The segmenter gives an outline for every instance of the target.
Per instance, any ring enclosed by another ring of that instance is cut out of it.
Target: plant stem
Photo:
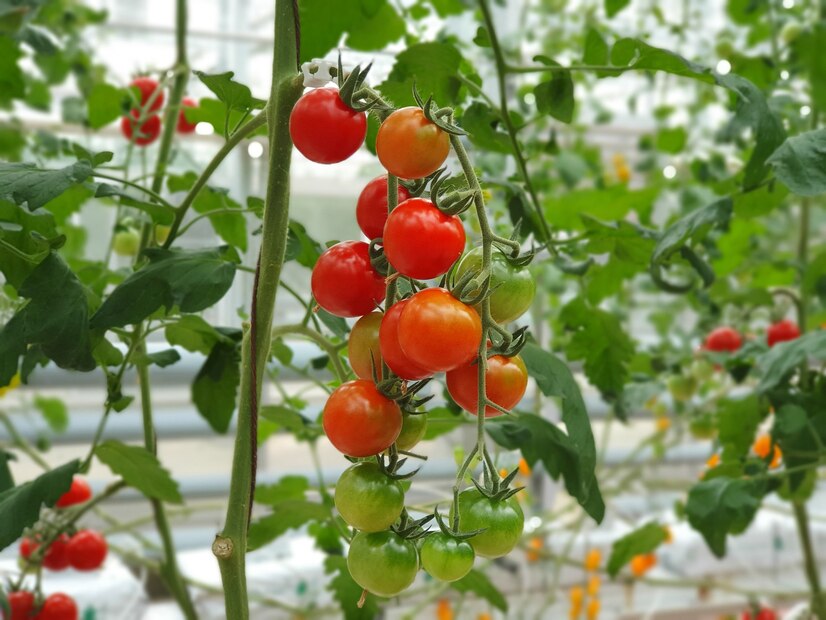
[[[175,208],[169,202],[156,192],[137,183],[111,175],[105,174],[95,171],[92,175],[97,178],[101,178],[118,182],[122,184],[139,190],[151,197],[159,203],[170,208]]]
[[[302,336],[311,340],[324,350],[332,363],[338,379],[343,382],[349,378],[350,374],[343,365],[340,358],[336,344],[331,341],[315,330],[299,324],[278,326],[272,329],[272,338],[290,334]]]
[[[818,565],[812,544],[809,528],[807,508],[804,502],[795,500],[792,504],[804,558],[804,569],[811,588],[811,611],[818,620],[826,620],[826,602],[820,585]]]
[[[255,475],[257,404],[260,397],[263,375],[269,353],[274,305],[286,247],[289,218],[289,179],[292,145],[289,134],[289,118],[291,110],[303,90],[302,80],[297,74],[296,17],[292,0],[275,0],[275,27],[271,94],[267,110],[269,125],[269,160],[270,172],[263,216],[263,228],[250,325],[245,331],[242,353],[242,369],[237,427],[232,469],[231,484],[225,526],[213,544],[213,551],[218,559],[225,594],[226,616],[235,620],[248,620],[249,608],[245,572],[247,537]]]

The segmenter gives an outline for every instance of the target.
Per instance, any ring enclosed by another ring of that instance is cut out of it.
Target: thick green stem
[[[804,558],[804,567],[811,591],[811,613],[819,620],[826,620],[826,600],[820,586],[819,570],[810,535],[808,515],[805,503],[801,501],[793,501],[793,509]]]
[[[251,324],[246,331],[242,351],[242,370],[237,428],[233,460],[231,486],[225,525],[213,544],[213,551],[218,559],[225,594],[226,616],[235,620],[245,620],[250,617],[245,572],[245,559],[252,495],[254,487],[257,446],[256,427],[257,404],[260,397],[263,374],[269,353],[274,305],[286,247],[289,218],[289,179],[292,145],[289,133],[289,115],[303,89],[302,79],[297,74],[295,17],[293,0],[275,0],[275,28],[271,94],[267,110],[269,125],[269,160],[270,172],[263,216],[263,227],[253,303]]]

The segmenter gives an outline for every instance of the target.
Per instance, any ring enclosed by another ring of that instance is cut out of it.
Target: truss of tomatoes
[[[134,79],[129,86],[138,90],[140,97],[139,107],[132,108],[129,113],[121,118],[120,128],[123,135],[131,142],[140,147],[145,147],[155,142],[161,133],[162,125],[159,113],[163,106],[165,99],[164,91],[159,82],[149,76],[142,76]],[[182,99],[176,126],[177,133],[190,134],[195,131],[196,124],[189,121],[185,115],[184,108],[194,108],[198,106],[194,99],[186,97]]]
[[[465,411],[478,414],[478,359],[483,329],[479,312],[444,288],[421,282],[442,277],[453,269],[456,278],[477,275],[482,269],[482,248],[466,252],[465,228],[459,216],[443,212],[431,200],[413,194],[411,181],[431,176],[445,163],[450,151],[449,135],[428,118],[420,107],[405,107],[390,113],[379,127],[376,142],[377,157],[388,173],[406,182],[397,184],[396,207],[388,214],[389,176],[375,178],[364,187],[356,203],[356,218],[361,231],[372,241],[342,241],[327,249],[318,259],[311,276],[312,295],[319,306],[337,317],[358,318],[349,335],[348,356],[357,379],[341,384],[329,397],[322,413],[323,430],[334,447],[352,460],[384,455],[395,444],[397,450],[409,450],[425,435],[426,415],[405,410],[383,388],[385,367],[402,382],[416,382],[444,373],[449,394]],[[476,555],[491,558],[504,556],[514,548],[523,532],[524,516],[510,489],[488,495],[472,488],[459,494],[459,516],[450,527],[437,516],[441,531],[426,534],[420,553],[414,540],[422,534],[421,522],[411,522],[404,509],[404,491],[392,468],[388,470],[381,458],[357,462],[343,473],[335,488],[335,504],[343,519],[358,531],[351,543],[347,561],[352,577],[366,590],[381,596],[394,596],[410,586],[421,566],[435,578],[452,582],[470,572]],[[290,117],[290,133],[295,147],[312,162],[328,164],[344,161],[357,151],[367,135],[366,113],[349,108],[336,88],[318,88],[301,96]],[[505,324],[527,312],[536,289],[529,271],[515,267],[495,248],[491,265],[490,306],[492,319]],[[488,418],[515,407],[525,393],[528,373],[520,356],[493,355],[487,360],[486,398],[498,407],[486,406],[483,413]],[[386,277],[374,266],[377,248],[395,273],[411,281],[413,293],[383,308],[387,287]]]

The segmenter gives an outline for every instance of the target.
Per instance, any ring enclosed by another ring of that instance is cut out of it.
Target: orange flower
[[[584,591],[582,587],[578,586],[572,586],[569,592],[569,596],[570,600],[572,606],[581,606],[583,602],[584,598]]]
[[[531,469],[527,462],[524,458],[521,458],[518,465],[519,471],[522,476],[527,477],[531,476]]]
[[[773,469],[778,467],[783,454],[777,445],[773,445],[770,435],[766,434],[758,436],[753,445],[752,450],[760,459],[767,459],[773,446],[772,458],[769,467]]]
[[[543,539],[539,537],[532,537],[529,542],[529,548],[526,553],[528,562],[537,562],[541,557],[540,552],[544,545]]]
[[[440,599],[437,604],[437,620],[453,620],[453,613],[451,605],[449,599]]]
[[[656,427],[658,432],[664,432],[668,430],[671,425],[671,420],[667,417],[658,417],[656,420]]]
[[[594,598],[589,601],[586,611],[586,615],[588,620],[596,620],[599,614],[601,605],[599,599]]]
[[[706,467],[710,469],[716,467],[720,464],[721,460],[719,453],[715,453],[710,456],[706,462]]]
[[[588,581],[587,588],[587,592],[589,596],[594,597],[597,595],[600,589],[601,583],[600,577],[596,575],[592,575]]]
[[[630,562],[630,568],[633,575],[638,578],[641,577],[651,569],[657,563],[656,556],[652,553],[635,555]]]
[[[508,470],[504,468],[501,468],[499,472],[501,478],[506,478],[510,472],[508,472]]]
[[[585,558],[584,562],[584,566],[587,571],[592,572],[598,570],[600,566],[601,562],[601,553],[599,549],[593,547],[588,553]]]
[[[492,620],[492,619],[489,613],[483,612],[478,615],[477,620]]]

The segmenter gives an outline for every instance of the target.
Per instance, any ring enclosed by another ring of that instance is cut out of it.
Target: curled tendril
[[[427,515],[421,519],[415,520],[411,519],[405,510],[403,510],[399,523],[391,527],[394,532],[403,538],[409,540],[415,540],[423,537],[430,533],[423,527],[434,518],[433,514]]]
[[[431,182],[430,191],[430,199],[439,210],[448,215],[457,215],[465,211],[472,205],[478,192],[469,189],[446,191],[442,191],[449,177],[444,175],[446,168],[440,168],[434,175]]]
[[[339,96],[346,105],[357,112],[363,112],[376,109],[383,110],[391,109],[381,98],[378,94],[365,87],[366,78],[372,66],[372,62],[363,68],[359,64],[350,72],[346,74],[343,69],[341,57],[339,53],[337,74],[339,86]]]
[[[492,346],[488,350],[488,357],[495,355],[501,355],[507,357],[513,357],[518,354],[527,343],[527,326],[522,327],[511,333],[500,326],[494,324],[494,329],[491,335]]]

